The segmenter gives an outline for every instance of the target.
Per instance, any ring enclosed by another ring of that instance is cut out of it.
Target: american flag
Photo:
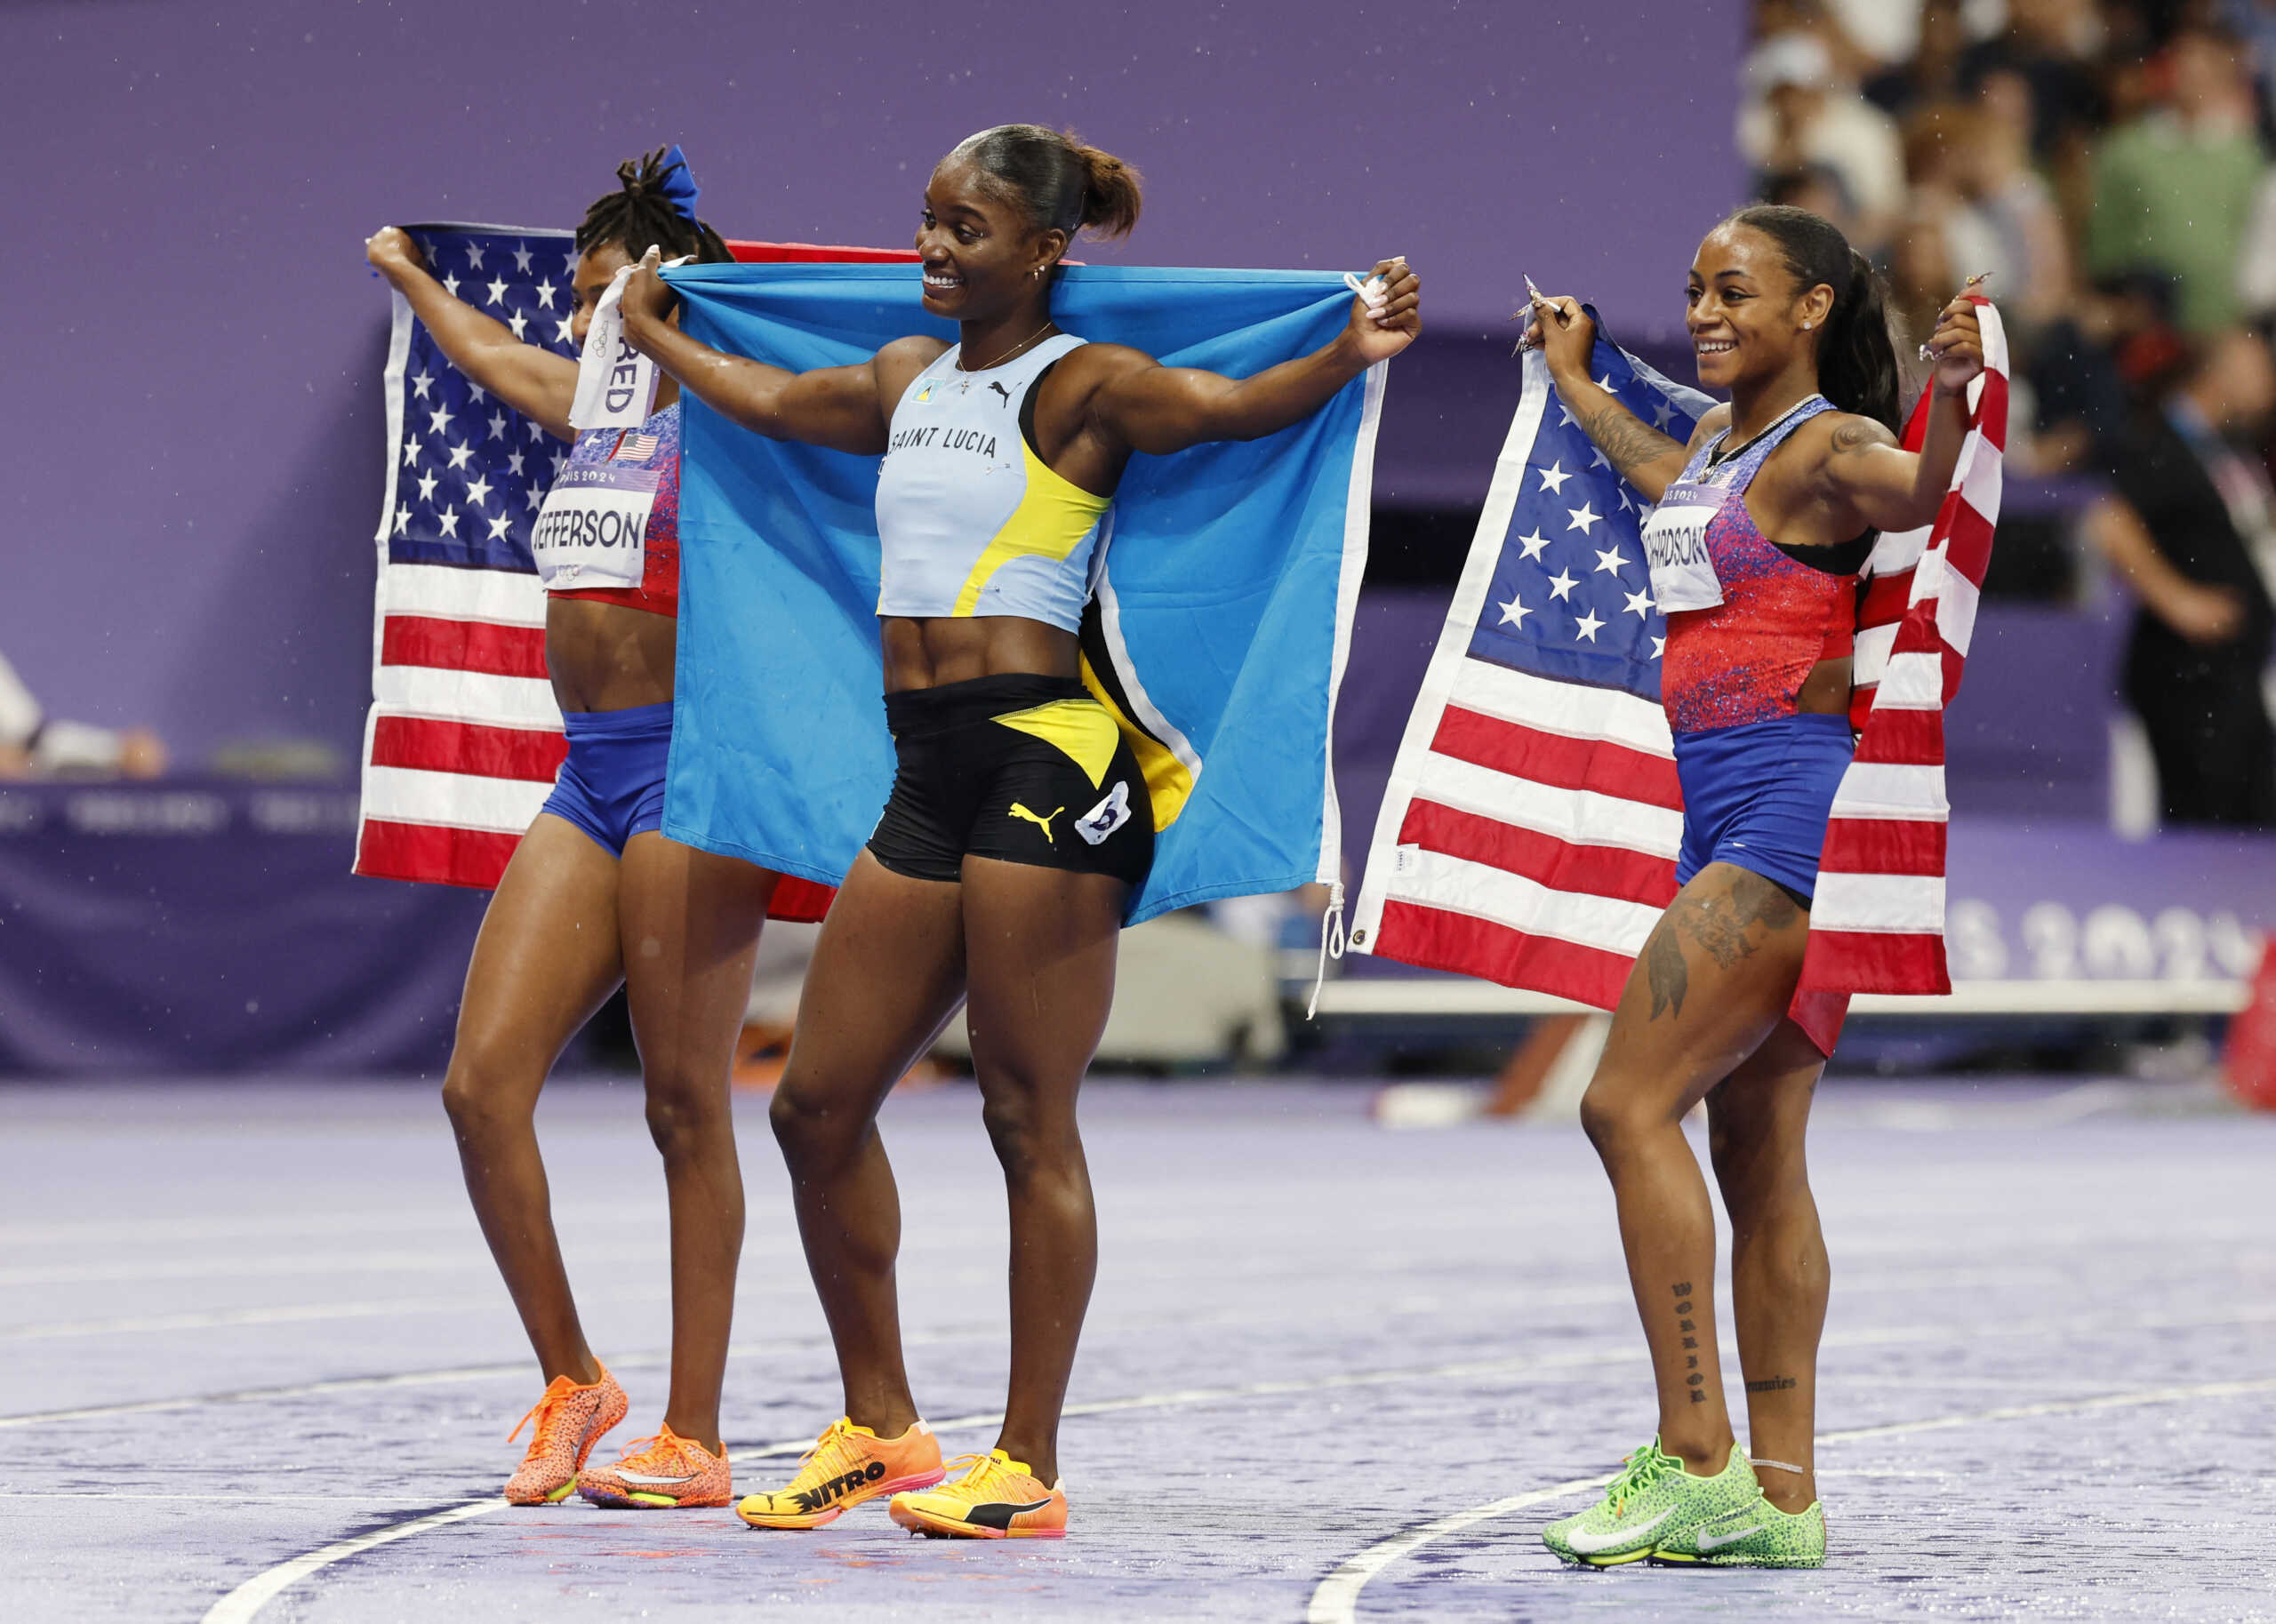
[[[1639,537],[1647,504],[1612,468],[1563,407],[1535,352],[1465,566],[1393,768],[1349,934],[1355,950],[1612,1008],[1647,934],[1673,894],[1683,808],[1658,684],[1665,620],[1653,602]],[[1830,1046],[1850,991],[1943,991],[1942,704],[1956,685],[1996,513],[2006,398],[2006,353],[1995,315],[1984,307],[1986,380],[1971,396],[1972,428],[1949,498],[1931,530],[1883,538],[1872,556],[1857,645],[1859,752],[1837,798],[1797,1019]],[[1598,382],[1644,420],[1684,441],[1711,399],[1664,378],[1600,338],[1594,356]],[[1917,413],[1907,443],[1917,446],[1926,417]]]
[[[1943,940],[1945,842],[1950,807],[1945,793],[1943,710],[1959,689],[1999,516],[2008,401],[2008,356],[2001,319],[1990,301],[1975,299],[1985,368],[1968,394],[1969,428],[1946,498],[1930,527],[1882,537],[1871,554],[1856,641],[1852,722],[1860,733],[1856,755],[1836,795],[1814,906],[1802,985],[1827,991],[1945,992],[1951,986]],[[1908,425],[1903,444],[1918,451],[1925,434],[1930,401],[1925,396]]]
[[[567,748],[544,663],[545,598],[529,548],[532,524],[569,449],[460,373],[397,295],[385,382],[389,445],[387,494],[379,534],[373,705],[367,721],[356,873],[492,888],[549,792]],[[568,231],[439,224],[410,228],[433,272],[453,294],[510,326],[517,336],[573,359],[570,286],[577,257]],[[742,260],[908,260],[910,252],[735,242],[729,247]],[[831,891],[789,877],[775,892],[775,917],[819,919]]]

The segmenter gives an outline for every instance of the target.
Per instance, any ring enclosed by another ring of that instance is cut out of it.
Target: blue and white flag
[[[1378,365],[1303,422],[1256,442],[1204,445],[1167,458],[1133,456],[1115,499],[1105,570],[1083,635],[1083,678],[1116,713],[1148,779],[1159,833],[1153,873],[1133,903],[1132,922],[1215,898],[1279,891],[1336,878],[1341,832],[1328,759],[1333,711],[1366,554],[1374,440],[1385,371]],[[841,881],[875,824],[893,781],[893,748],[883,718],[875,493],[879,460],[762,439],[690,401],[685,411],[680,526],[683,574],[676,718],[664,829],[672,838],[826,884]],[[1060,325],[1087,339],[1129,344],[1174,364],[1246,376],[1326,345],[1349,319],[1350,291],[1327,273],[1069,268],[1054,299]],[[797,370],[856,363],[898,336],[953,331],[924,313],[914,266],[703,266],[671,270],[687,332],[718,348]]]

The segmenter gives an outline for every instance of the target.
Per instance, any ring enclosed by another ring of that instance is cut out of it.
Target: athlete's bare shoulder
[[[1697,420],[1687,446],[1687,453],[1695,452],[1700,446],[1730,426],[1732,407],[1727,404],[1719,403],[1711,406]]]
[[[1069,353],[1060,363],[1059,371],[1072,380],[1078,380],[1092,388],[1132,372],[1145,370],[1158,364],[1153,356],[1129,346],[1102,342],[1086,342]]]
[[[912,381],[950,348],[947,342],[934,335],[911,335],[890,341],[877,351],[872,364],[878,384],[880,396],[888,415]]]

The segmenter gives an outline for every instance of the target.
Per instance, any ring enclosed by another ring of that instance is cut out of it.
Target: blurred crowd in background
[[[2120,681],[2154,753],[2164,820],[2276,826],[2276,765],[2268,676],[2276,549],[2269,516],[2276,372],[2269,345],[2276,277],[2276,0],[1756,0],[1738,134],[1757,197],[1823,212],[1884,270],[1902,356],[1909,360],[1945,300],[1977,275],[2005,316],[2014,356],[2008,476],[2054,482],[2058,524],[2029,503],[2001,535],[1988,591],[2055,598],[2085,592],[2077,562],[2106,560],[2140,604]]]

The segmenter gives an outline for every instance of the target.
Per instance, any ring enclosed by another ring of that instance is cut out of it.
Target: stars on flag
[[[412,322],[401,375],[400,474],[388,522],[391,556],[400,560],[527,570],[530,526],[549,484],[542,425],[521,416],[453,364],[421,323]],[[567,236],[445,228],[414,234],[443,287],[506,325],[519,339],[573,358],[562,292],[578,259]]]
[[[1616,687],[1655,700],[1665,629],[1639,544],[1640,518],[1651,509],[1576,422],[1576,414],[1557,400],[1558,412],[1543,412],[1516,487],[1503,546],[1479,609],[1472,653],[1498,664],[1596,688]],[[1679,439],[1691,431],[1692,392],[1631,369],[1607,345],[1599,348],[1597,382],[1643,420]]]

